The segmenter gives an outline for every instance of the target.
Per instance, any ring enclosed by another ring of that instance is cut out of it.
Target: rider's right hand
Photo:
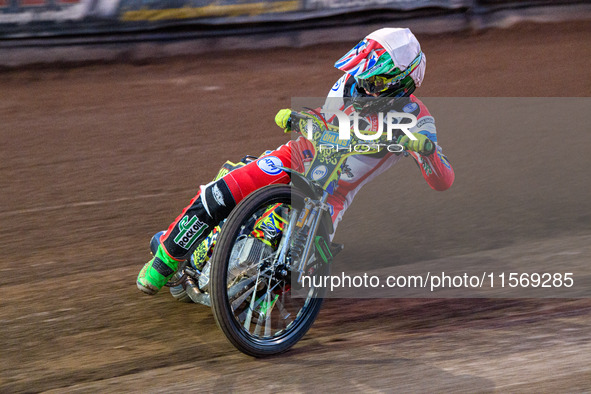
[[[282,128],[286,132],[290,132],[291,130],[291,124],[290,120],[291,112],[293,112],[289,109],[282,109],[276,114],[275,119],[275,121],[278,126]]]

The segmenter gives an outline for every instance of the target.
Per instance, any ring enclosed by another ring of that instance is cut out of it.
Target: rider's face
[[[366,95],[369,96],[374,97],[378,97],[380,93],[371,93],[368,91],[364,89]]]

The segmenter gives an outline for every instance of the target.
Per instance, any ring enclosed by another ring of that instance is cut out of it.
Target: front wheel
[[[216,322],[231,343],[242,352],[251,356],[260,357],[282,353],[297,343],[311,327],[321,308],[323,289],[311,287],[297,292],[291,285],[291,264],[278,264],[275,259],[285,230],[294,211],[299,212],[305,203],[303,194],[287,185],[272,185],[261,189],[251,194],[236,207],[226,221],[212,257],[211,290],[212,309]],[[307,266],[307,272],[313,272],[317,275],[328,273],[329,265],[319,260]],[[320,229],[318,234],[326,238],[326,231]],[[288,251],[288,261],[292,257]]]

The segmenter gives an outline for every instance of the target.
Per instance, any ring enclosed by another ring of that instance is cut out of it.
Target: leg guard
[[[162,236],[161,241],[165,252],[173,259],[179,261],[186,260],[203,239],[224,219],[227,217],[236,204],[224,179],[219,180],[202,187],[200,191],[197,195],[170,226],[166,233]]]
[[[201,187],[201,190],[171,225],[168,230],[161,239],[164,250],[171,259],[179,261],[186,260],[204,238],[223,220],[227,217],[235,206],[250,193],[264,186],[279,183],[288,183],[290,178],[287,173],[277,169],[272,165],[292,167],[292,153],[301,149],[295,149],[291,142],[260,158],[242,166],[234,165],[222,168],[218,176],[224,177]],[[301,159],[295,169],[304,168]]]

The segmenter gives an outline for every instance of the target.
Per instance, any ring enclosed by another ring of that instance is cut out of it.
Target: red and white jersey
[[[382,155],[357,155],[349,157],[346,161],[346,165],[334,194],[328,202],[333,208],[333,221],[336,226],[362,186],[369,182],[406,156],[405,155],[386,152]],[[442,191],[447,189],[452,185],[455,176],[452,168],[446,157],[442,154],[442,149],[437,142],[437,136],[435,121],[424,104],[416,96],[411,95],[407,104],[402,108],[403,112],[412,113],[417,119],[416,125],[408,130],[414,133],[419,133],[426,136],[436,144],[436,152],[430,156],[423,156],[414,152],[408,152],[418,165],[427,183],[435,190]],[[348,74],[344,74],[334,85],[328,95],[324,110],[342,110],[346,107],[344,98],[358,96],[355,84],[355,80]],[[377,131],[379,126],[374,122],[367,122],[371,131]]]

